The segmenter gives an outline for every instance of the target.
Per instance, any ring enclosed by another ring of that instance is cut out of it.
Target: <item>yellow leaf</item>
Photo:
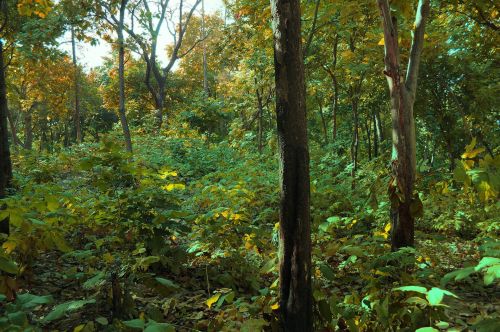
[[[483,147],[479,148],[473,149],[462,154],[462,158],[465,159],[470,159],[474,158],[479,154],[485,151],[485,149],[486,148]]]
[[[108,263],[112,263],[114,261],[114,257],[109,253],[108,252],[103,255],[103,259]]]
[[[168,191],[172,191],[176,189],[182,190],[185,189],[185,185],[183,184],[169,184],[165,186],[163,186],[163,190],[164,189]]]
[[[17,247],[17,244],[15,242],[11,241],[6,241],[2,246],[5,250],[6,253],[9,254]]]
[[[80,332],[85,328],[85,324],[81,324],[83,325],[79,325],[74,328],[73,332]]]
[[[385,44],[385,39],[383,38],[381,38],[378,43],[379,46],[384,46]]]
[[[384,228],[384,232],[388,233],[391,229],[392,225],[391,227],[391,223],[387,223],[385,227]]]
[[[214,295],[207,300],[206,303],[208,307],[208,308],[212,308],[211,307],[215,302],[217,302],[221,295],[222,294],[218,293]]]
[[[276,303],[272,305],[271,308],[272,310],[276,310],[279,309],[279,303]]]

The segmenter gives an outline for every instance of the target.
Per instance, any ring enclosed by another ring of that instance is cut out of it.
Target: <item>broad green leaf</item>
[[[329,265],[325,264],[321,264],[319,267],[320,271],[325,278],[331,281],[334,281],[335,279],[335,273],[331,267]]]
[[[90,290],[88,289],[93,289],[102,285],[106,282],[106,273],[102,271],[101,271],[98,273],[93,277],[89,279],[82,285],[84,289]]]
[[[18,272],[18,268],[17,264],[13,261],[5,257],[1,257],[0,255],[0,270],[4,271],[8,273],[15,274]]]
[[[123,321],[122,323],[126,326],[134,329],[138,329],[143,330],[145,326],[145,322],[143,320],[139,319],[135,319],[133,320]]]
[[[434,325],[440,329],[446,329],[451,325],[448,322],[440,321]]]
[[[427,292],[428,292],[426,288],[421,286],[401,286],[403,287],[398,287],[393,289],[393,290],[400,291],[405,291],[417,292],[423,294],[427,294]]]
[[[474,267],[475,271],[479,271],[486,267],[494,265],[500,264],[500,258],[490,257],[485,257],[481,259],[481,260],[475,268]]]
[[[67,313],[78,310],[89,304],[93,304],[97,301],[94,299],[90,299],[88,300],[83,300],[71,301],[60,304],[55,307],[54,308],[43,320],[45,322],[49,322],[55,320],[56,320],[62,317]]]
[[[439,330],[435,328],[431,327],[424,327],[420,328],[414,331],[417,332],[439,332]]]
[[[161,285],[166,287],[170,289],[179,289],[180,287],[172,281],[171,280],[159,277],[156,277],[155,280],[159,282]]]
[[[171,324],[165,323],[161,323],[153,322],[149,321],[144,331],[145,332],[175,332],[175,328]]]
[[[105,326],[109,324],[108,319],[104,317],[99,317],[94,320],[101,325]]]

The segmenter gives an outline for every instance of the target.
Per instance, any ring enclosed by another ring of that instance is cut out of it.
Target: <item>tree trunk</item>
[[[74,122],[76,137],[76,143],[82,143],[81,119],[80,104],[80,88],[79,69],[77,64],[76,49],[76,44],[74,28],[75,27],[71,26],[71,33],[72,55],[73,64],[75,72],[74,74],[75,96]]]
[[[375,112],[376,130],[376,134],[377,132],[379,142],[380,142],[384,141],[385,137],[384,136],[383,129],[380,116],[380,113],[378,109],[376,109]]]
[[[281,189],[280,212],[280,307],[281,321],[284,331],[308,332],[313,330],[311,272],[310,195],[309,158],[305,101],[305,90],[304,71],[301,36],[300,7],[300,0],[271,0],[274,37],[277,130],[280,153],[280,171]]]
[[[18,146],[22,146],[22,144],[20,140],[17,135],[17,131],[15,123],[13,119],[12,115],[8,109],[7,110],[7,118],[10,125],[11,135],[13,139],[13,143],[15,148]]]
[[[7,95],[4,64],[3,57],[3,43],[0,39],[0,199],[7,197],[7,190],[11,187],[12,173],[12,166],[10,156],[7,122],[7,114],[8,110],[7,99]],[[9,219],[0,220],[0,233],[9,234]]]
[[[333,52],[333,65],[332,76],[331,74],[333,88],[332,107],[332,122],[333,130],[332,128],[333,136],[333,141],[335,141],[337,136],[337,121],[338,109],[339,93],[338,82],[336,72],[336,68],[338,56],[338,49],[339,35],[337,34],[335,38]]]
[[[130,132],[126,116],[125,101],[125,76],[124,72],[125,60],[125,52],[124,41],[123,28],[125,16],[125,11],[128,0],[121,0],[120,11],[120,17],[117,34],[118,34],[119,52],[119,115],[124,137],[126,149],[128,152],[132,152],[132,145]]]
[[[33,106],[32,106],[25,112],[24,117],[24,147],[29,150],[33,149],[32,148],[33,138],[32,112],[33,108]]]
[[[377,117],[375,113],[373,115],[373,137],[374,153],[374,157],[377,158],[379,154],[379,147],[378,149],[379,143],[379,139],[377,121]]]
[[[324,140],[325,144],[328,144],[328,131],[325,117],[323,113],[323,106],[320,100],[318,102],[319,107],[319,111],[322,123],[323,130],[324,136]]]
[[[370,118],[368,117],[365,122],[365,129],[367,142],[367,146],[368,158],[370,161],[372,158],[372,152],[371,133],[371,127]]]
[[[414,216],[411,211],[420,204],[418,197],[413,194],[416,169],[416,144],[413,108],[416,92],[418,72],[424,39],[425,23],[430,10],[429,0],[419,0],[409,61],[406,78],[403,78],[400,63],[400,59],[396,18],[392,16],[388,0],[377,0],[380,10],[383,22],[385,46],[385,69],[384,73],[388,82],[391,101],[391,112],[393,137],[392,170],[392,178],[389,185],[389,192],[391,203],[391,217],[392,221],[391,238],[392,251],[403,247],[414,246]]]
[[[353,165],[352,167],[351,174],[352,179],[351,188],[355,190],[356,184],[356,174],[358,166],[358,160],[359,138],[359,125],[358,102],[358,98],[354,88],[351,86],[351,98],[353,117],[353,134],[351,144],[351,161]]]
[[[258,149],[260,155],[262,153],[263,143],[263,101],[262,92],[257,86],[256,93],[258,105]],[[257,84],[257,79],[255,79],[255,83]]]

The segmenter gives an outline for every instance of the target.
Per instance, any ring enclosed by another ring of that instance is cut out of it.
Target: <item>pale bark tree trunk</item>
[[[5,70],[3,58],[3,43],[0,39],[0,199],[7,197],[7,190],[11,187],[12,173],[12,167],[10,155],[7,122],[7,114],[8,110],[6,85],[5,74]],[[0,220],[0,233],[9,234],[9,219]]]
[[[374,157],[377,158],[379,154],[379,137],[377,125],[377,117],[375,113],[373,115],[373,137],[374,153]]]
[[[75,92],[74,90],[75,95],[74,116],[74,123],[76,135],[76,143],[82,143],[81,119],[80,104],[80,85],[79,70],[77,62],[76,49],[76,44],[74,27],[71,25],[71,35],[72,53],[72,57],[74,69],[74,86]]]
[[[258,150],[260,154],[262,153],[263,143],[263,108],[264,110],[263,101],[263,89],[259,89],[258,86],[257,86],[256,91],[258,111],[257,117],[258,115]],[[256,86],[257,84],[257,79],[255,79],[255,80]]]
[[[284,331],[308,332],[313,330],[311,273],[311,258],[309,158],[305,101],[305,86],[301,34],[300,0],[271,0],[274,36],[277,129],[280,152],[280,173],[281,189],[280,212],[280,305],[281,321]]]
[[[124,137],[126,149],[128,152],[132,152],[132,145],[130,132],[128,122],[126,117],[125,100],[125,76],[124,72],[125,60],[125,52],[123,28],[125,16],[125,11],[128,0],[121,0],[119,22],[117,30],[119,47],[119,115]]]
[[[429,0],[419,0],[408,66],[405,79],[400,63],[400,58],[396,18],[391,13],[388,0],[377,0],[380,10],[383,24],[385,45],[385,75],[390,89],[393,146],[392,161],[392,179],[389,185],[389,193],[392,205],[391,210],[392,227],[391,232],[391,239],[392,249],[396,250],[402,247],[414,246],[414,216],[411,211],[413,204],[419,204],[414,193],[414,186],[416,170],[416,142],[413,109],[415,98],[420,60],[423,47],[425,26],[430,10]]]
[[[356,89],[351,86],[351,106],[353,114],[353,128],[351,146],[351,161],[353,165],[352,167],[351,174],[352,181],[351,184],[351,188],[355,190],[356,184],[356,174],[358,166],[358,161],[359,139],[359,122],[358,105],[359,99],[357,95]]]

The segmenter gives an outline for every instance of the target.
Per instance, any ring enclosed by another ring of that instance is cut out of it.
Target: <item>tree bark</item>
[[[7,108],[7,118],[10,125],[11,134],[13,141],[14,146],[22,146],[22,144],[20,140],[17,135],[17,131],[15,123],[11,113]]]
[[[6,85],[5,74],[5,70],[3,58],[3,43],[0,39],[0,199],[5,198],[8,190],[11,186],[12,174],[12,167],[10,155],[7,122],[7,114],[8,110]],[[9,234],[9,219],[0,220],[0,233]]]
[[[284,331],[308,332],[313,330],[311,273],[310,198],[309,159],[305,99],[305,90],[304,69],[301,37],[300,4],[299,0],[271,0],[274,36],[274,55],[276,94],[276,107],[278,142],[279,142],[281,194],[280,207],[280,307],[281,321]]]
[[[355,88],[351,87],[351,104],[353,115],[353,128],[351,144],[351,161],[353,165],[352,167],[351,174],[352,181],[351,184],[351,188],[355,190],[356,184],[356,174],[358,166],[358,160],[359,138],[359,125],[358,102],[358,95]]]
[[[33,142],[33,133],[32,116],[32,112],[34,105],[27,110],[26,111],[24,115],[24,147],[29,150],[33,149],[32,148]]]
[[[125,60],[125,54],[124,37],[123,30],[125,15],[125,11],[128,0],[121,0],[120,9],[119,24],[117,30],[118,39],[119,47],[119,115],[124,137],[126,149],[128,152],[132,152],[132,145],[130,132],[128,122],[126,117],[125,98],[125,76],[124,72]]]
[[[326,120],[323,111],[323,105],[321,101],[322,100],[318,100],[319,111],[322,123],[324,138],[324,143],[327,144],[328,144],[328,132]]]
[[[81,119],[80,104],[80,87],[79,70],[77,62],[76,51],[76,44],[74,28],[75,27],[71,26],[71,33],[72,55],[73,65],[75,70],[74,75],[75,101],[74,118],[74,122],[76,137],[76,143],[82,143]]]
[[[389,193],[391,201],[391,218],[392,222],[391,237],[392,250],[396,250],[402,247],[414,246],[414,216],[411,211],[418,198],[413,194],[416,169],[416,144],[413,108],[416,92],[418,72],[424,39],[425,24],[430,10],[429,0],[419,0],[408,67],[405,78],[403,78],[403,72],[400,65],[400,58],[396,18],[391,13],[388,0],[377,0],[380,10],[383,24],[385,45],[385,69],[384,73],[388,82],[391,101],[391,112],[393,137],[392,170],[392,178],[389,185]]]
[[[375,113],[373,115],[373,137],[374,153],[374,157],[377,158],[379,154],[379,150],[378,145],[379,147],[379,138],[377,122],[377,117]]]

